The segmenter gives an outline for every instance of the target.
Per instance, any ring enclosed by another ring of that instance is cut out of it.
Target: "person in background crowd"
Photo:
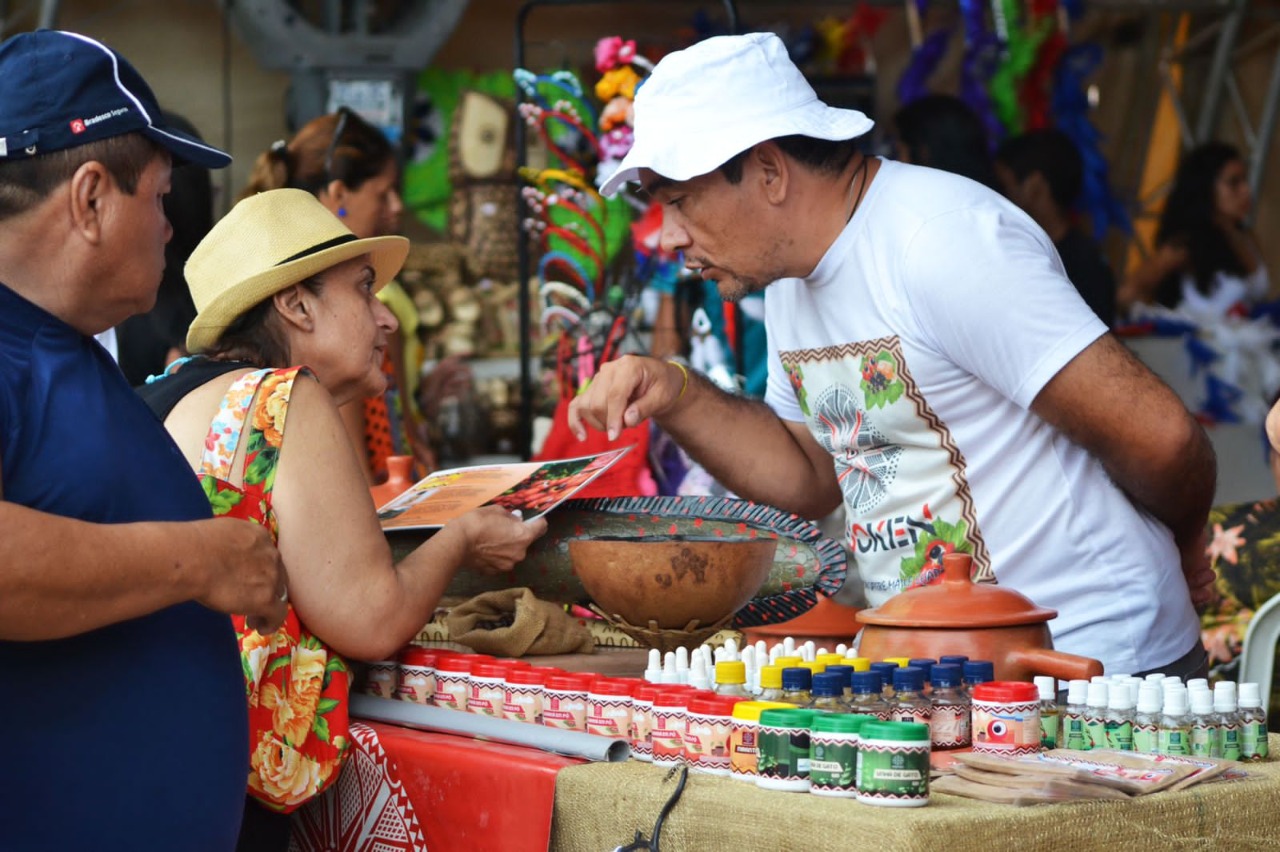
[[[956,97],[942,94],[931,94],[917,99],[902,107],[895,113],[893,121],[896,128],[897,156],[899,161],[946,171],[969,178],[993,189],[997,187],[991,160],[990,143],[980,119],[964,101]]]
[[[282,139],[258,156],[242,198],[267,190],[286,187],[309,191],[361,238],[394,234],[398,231],[403,207],[398,188],[399,172],[394,149],[384,133],[344,107],[336,113],[320,116],[305,124],[287,143]],[[422,360],[422,347],[414,331],[419,321],[415,304],[399,284],[393,280],[380,290],[379,297],[397,317],[399,329],[389,336],[385,370],[390,379],[385,393],[375,398],[353,400],[343,407],[343,418],[354,445],[360,448],[361,465],[371,486],[386,477],[386,459],[392,455],[413,455],[422,468],[433,469],[436,461],[420,431],[416,399]]]
[[[1028,132],[1005,140],[996,151],[994,168],[998,182],[1005,195],[1025,211],[1042,227],[1053,242],[1068,277],[1087,304],[1108,327],[1114,326],[1116,310],[1116,287],[1114,275],[1093,240],[1072,223],[1074,207],[1083,189],[1083,160],[1076,146],[1067,135],[1056,129],[1042,129]]]
[[[1253,207],[1245,164],[1237,149],[1225,143],[1209,142],[1187,153],[1179,167],[1158,225],[1155,252],[1125,280],[1119,295],[1119,308],[1125,312],[1136,303],[1147,302],[1180,309],[1199,322],[1211,322],[1272,296],[1270,279],[1257,242],[1247,223]]]
[[[1205,558],[1205,523],[1215,484],[1215,458],[1206,434],[1173,393],[1111,336],[1067,280],[1049,238],[1023,211],[989,188],[949,173],[863,156],[855,140],[873,126],[861,112],[831,108],[818,99],[774,34],[712,38],[664,57],[635,97],[635,144],[600,191],[611,195],[632,179],[665,210],[660,244],[732,298],[764,290],[769,351],[768,386],[764,403],[723,392],[684,366],[632,355],[606,363],[569,408],[568,425],[580,439],[589,427],[613,436],[651,416],[713,475],[740,496],[815,519],[845,502],[849,543],[872,606],[913,585],[938,581],[945,553],[970,552],[979,581],[994,578],[1059,613],[1052,626],[1055,648],[1101,660],[1108,671],[1192,673],[1206,669],[1193,601],[1209,599],[1213,578]]]
[[[213,521],[207,499],[177,448],[93,336],[152,306],[170,232],[161,204],[170,182],[170,160],[221,169],[230,157],[166,125],[151,90],[128,61],[97,41],[72,33],[43,30],[14,36],[0,45],[0,488],[0,703],[9,737],[0,766],[0,846],[8,851],[173,849],[227,852],[236,844],[246,769],[243,677],[228,613],[247,614],[251,624],[269,633],[285,618],[285,576],[269,534],[256,524]]]
[[[510,570],[547,526],[541,518],[524,523],[496,505],[474,510],[455,519],[395,565],[350,442],[344,437],[337,406],[383,393],[387,379],[382,369],[384,351],[397,320],[375,295],[399,270],[409,249],[406,238],[389,236],[359,239],[308,192],[282,188],[243,199],[196,247],[185,270],[198,311],[186,341],[194,358],[172,365],[167,375],[139,389],[205,482],[219,511],[274,527],[289,578],[290,600],[300,622],[339,656],[370,661],[392,658],[429,620],[453,575],[464,566],[487,573]],[[251,787],[269,802],[292,806],[315,791],[304,783],[308,778],[328,780],[325,760],[342,760],[312,739],[284,744],[278,714],[266,740],[240,744],[253,750]],[[288,846],[289,818],[250,802],[240,848],[282,850]],[[251,715],[266,712],[270,684],[249,682]],[[280,764],[295,767],[296,776],[279,779],[264,769],[281,748],[293,755]],[[241,632],[247,664],[260,641]],[[270,639],[288,644],[292,624]]]
[[[209,170],[194,163],[183,163],[174,167],[171,180],[171,190],[164,200],[164,209],[174,233],[165,249],[165,266],[155,306],[149,312],[128,318],[116,330],[116,358],[130,385],[140,385],[151,375],[161,373],[167,364],[186,353],[184,342],[186,330],[196,313],[182,273],[183,265],[194,247],[213,225],[213,192]],[[177,129],[196,139],[202,138],[195,127],[183,117],[165,110],[163,114],[166,125]]]

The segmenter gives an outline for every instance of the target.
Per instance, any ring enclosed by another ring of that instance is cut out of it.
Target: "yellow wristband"
[[[689,375],[688,370],[685,365],[678,361],[674,360],[668,360],[667,363],[675,366],[681,371],[683,379],[680,391],[677,397],[677,401],[681,399],[685,393],[687,389],[689,381]]]

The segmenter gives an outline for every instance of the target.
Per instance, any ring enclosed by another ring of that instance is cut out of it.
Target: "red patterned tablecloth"
[[[470,852],[488,849],[541,852],[548,846],[555,793],[555,776],[560,769],[583,761],[526,748],[374,722],[352,722],[352,752],[338,781],[325,794],[295,814],[290,852],[418,852],[429,848],[434,852]]]

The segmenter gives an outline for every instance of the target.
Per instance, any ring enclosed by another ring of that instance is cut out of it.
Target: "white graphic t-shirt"
[[[767,402],[784,420],[803,421],[832,456],[848,514],[848,541],[873,606],[908,586],[937,579],[944,554],[958,549],[973,554],[976,580],[996,579],[1060,614],[1049,624],[1057,649],[1101,659],[1109,672],[1135,672],[1170,663],[1191,650],[1199,633],[1170,531],[1129,501],[1092,456],[1028,410],[1036,395],[1060,369],[1107,330],[1068,282],[1051,241],[1026,214],[984,186],[947,173],[884,160],[853,219],[808,278],[779,280],[765,290],[770,356]]]

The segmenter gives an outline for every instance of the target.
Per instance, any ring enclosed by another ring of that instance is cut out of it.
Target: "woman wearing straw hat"
[[[450,579],[463,566],[484,572],[509,571],[546,527],[542,519],[526,523],[493,506],[456,518],[397,565],[382,534],[365,480],[339,415],[338,405],[383,391],[382,359],[396,319],[374,294],[398,271],[408,252],[408,240],[391,236],[359,239],[308,192],[281,188],[243,200],[199,243],[184,269],[198,312],[186,339],[193,356],[141,390],[199,475],[216,513],[254,519],[274,529],[288,576],[287,597],[293,608],[283,630],[264,639],[237,621],[252,716],[250,794],[277,811],[289,811],[325,788],[345,756],[346,738],[335,736],[340,722],[320,716],[345,703],[346,671],[340,657],[379,661],[392,656],[426,624]],[[247,830],[267,817],[267,833],[277,830],[276,848],[287,841],[288,823],[258,808],[246,810]]]

